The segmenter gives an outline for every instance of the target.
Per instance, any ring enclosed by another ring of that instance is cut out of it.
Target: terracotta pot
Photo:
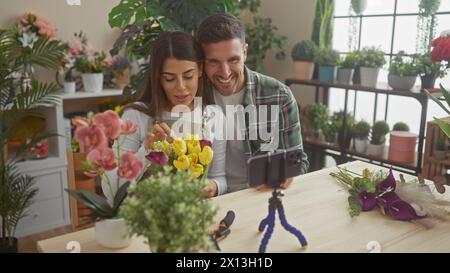
[[[390,139],[389,152],[388,156],[389,160],[400,162],[410,163],[414,162],[415,157],[416,143],[419,135],[408,132],[400,131],[394,131],[390,133]]]
[[[314,66],[316,65],[312,62],[297,61],[295,62],[294,63],[294,78],[299,79],[304,79],[308,80],[312,79],[314,71]]]

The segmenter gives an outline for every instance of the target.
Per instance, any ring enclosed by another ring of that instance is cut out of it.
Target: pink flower
[[[137,178],[141,173],[143,169],[143,162],[136,157],[132,152],[127,152],[121,156],[120,161],[118,172],[118,176],[125,179],[129,180],[133,180]]]
[[[99,126],[104,132],[106,136],[110,139],[117,139],[119,136],[121,132],[121,124],[119,115],[115,112],[111,110],[104,111],[106,112],[96,114],[93,118],[93,124]]]
[[[75,131],[74,137],[77,142],[88,152],[94,149],[107,147],[107,139],[104,133],[100,127],[96,125],[89,126],[91,127],[83,126],[78,126]]]
[[[200,146],[203,151],[203,147],[207,146],[212,147],[212,145],[211,141],[207,140],[200,140]]]
[[[77,117],[72,118],[72,124],[78,127],[79,126],[84,126],[88,127],[89,126],[88,122],[86,118],[79,116],[75,116]]]
[[[165,165],[167,163],[168,159],[168,157],[165,152],[161,151],[153,151],[151,152],[145,156],[146,158],[146,159],[155,164],[161,165]]]
[[[84,52],[87,58],[88,58],[92,57],[95,53],[95,49],[93,45],[89,43],[88,42],[85,48],[84,47]]]
[[[56,35],[56,31],[50,23],[50,22],[41,17],[37,17],[36,21],[34,22],[34,26],[35,26],[39,29],[39,33],[41,36],[45,36],[49,38],[51,40],[55,39]]]
[[[136,132],[136,131],[139,127],[139,124],[134,124],[129,120],[121,120],[121,134],[126,135],[132,134]]]
[[[114,169],[118,166],[117,165],[115,161],[115,155],[112,149],[108,147],[106,148],[100,148],[92,150],[87,156],[87,161],[91,166],[95,166],[97,169],[109,171]]]
[[[81,38],[77,36],[73,36],[71,40],[69,46],[70,44],[70,52],[71,54],[76,56],[79,55],[82,50],[82,42]]]

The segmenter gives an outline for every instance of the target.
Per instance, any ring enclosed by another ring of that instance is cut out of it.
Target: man
[[[204,70],[212,86],[215,101],[225,113],[226,105],[243,106],[253,105],[257,108],[264,105],[280,107],[276,117],[279,126],[270,133],[275,132],[278,143],[274,148],[283,149],[294,147],[302,148],[301,130],[297,103],[290,89],[282,83],[275,79],[250,70],[244,65],[247,55],[248,46],[245,41],[245,31],[239,19],[229,14],[217,14],[209,17],[202,22],[198,29],[197,38],[205,53]],[[244,128],[237,128],[245,133],[245,140],[228,140],[226,156],[226,175],[229,193],[248,187],[246,161],[253,155],[260,151],[263,144],[260,140],[249,139],[249,122],[246,118]],[[309,166],[306,154],[304,154],[301,161],[301,172],[306,173]],[[281,186],[286,188],[293,179],[289,179]],[[274,125],[270,120],[266,125]]]

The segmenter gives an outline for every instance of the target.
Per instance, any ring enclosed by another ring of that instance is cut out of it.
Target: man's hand
[[[146,149],[150,149],[156,141],[168,140],[166,141],[171,142],[172,142],[175,135],[174,133],[166,123],[162,122],[163,123],[156,123],[153,127],[151,132],[147,133],[146,137],[144,141],[144,146]]]
[[[266,191],[273,190],[273,187],[270,186],[266,184],[264,184],[256,187],[256,190],[261,191]],[[285,182],[280,185],[281,190],[282,189],[286,189],[292,184],[293,180],[293,178],[288,178]]]
[[[204,189],[204,193],[207,198],[208,196],[208,198],[217,196],[218,192],[218,188],[216,183],[212,180],[209,180],[208,184]]]

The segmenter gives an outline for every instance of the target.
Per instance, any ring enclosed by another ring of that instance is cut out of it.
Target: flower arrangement
[[[369,211],[373,209],[378,205],[381,209],[382,213],[388,215],[394,219],[406,221],[415,220],[428,216],[444,219],[448,219],[448,212],[441,206],[448,206],[450,203],[436,199],[428,187],[424,184],[423,180],[416,180],[407,183],[400,174],[400,181],[397,182],[391,169],[387,172],[383,170],[373,171],[366,169],[360,174],[338,167],[338,171],[329,174],[347,188],[350,195],[348,198],[349,208],[349,213],[351,217],[357,216],[363,211]]]
[[[23,15],[20,19],[19,25],[18,26],[19,30],[23,33],[30,33],[40,37],[46,37],[50,40],[54,40],[56,37],[56,30],[49,21],[42,17],[37,15],[32,12]]]
[[[108,68],[112,65],[112,60],[106,56],[105,52],[97,52],[90,42],[89,44],[87,37],[84,33],[80,31],[79,33],[75,33],[70,43],[70,54],[75,60],[74,65],[77,70],[82,73],[102,73]]]
[[[118,213],[120,206],[127,194],[127,189],[131,181],[135,181],[142,173],[144,166],[143,162],[136,157],[132,152],[121,153],[120,146],[120,136],[132,134],[137,130],[138,126],[133,124],[128,120],[122,120],[116,112],[109,110],[102,113],[88,115],[87,119],[81,118],[74,118],[73,122],[77,127],[75,131],[74,138],[78,143],[87,153],[87,159],[84,163],[85,175],[91,177],[101,176],[103,181],[107,186],[107,192],[103,192],[107,198],[103,197],[91,192],[84,190],[79,191],[67,189],[66,190],[70,195],[90,208],[96,213],[98,217],[107,219],[116,217]],[[106,172],[115,170],[117,168],[117,181],[111,181]],[[116,151],[109,147],[109,141],[116,141]],[[120,185],[119,178],[126,180],[127,182]]]
[[[450,31],[448,30],[443,32],[442,32],[440,36],[434,40],[433,39],[432,44],[431,44],[433,48],[430,54],[430,57],[431,61],[436,62],[440,62],[444,61],[447,62],[447,67],[449,66],[450,58]]]
[[[211,142],[207,140],[200,140],[197,135],[190,135],[185,139],[179,138],[175,138],[171,144],[166,140],[155,142],[146,157],[152,164],[154,166],[150,171],[160,171],[163,166],[172,166],[174,171],[183,171],[190,170],[192,178],[196,179],[197,178],[204,180],[208,172],[209,166],[213,157],[213,152]]]

